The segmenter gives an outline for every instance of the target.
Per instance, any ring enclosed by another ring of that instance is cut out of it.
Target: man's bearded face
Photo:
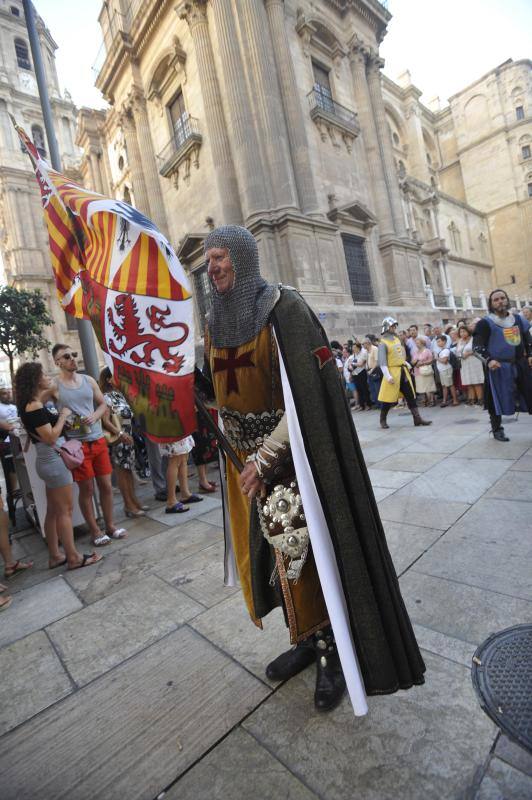
[[[508,299],[503,292],[497,292],[491,296],[491,305],[493,309],[496,313],[501,313],[508,310]]]
[[[235,272],[230,257],[228,248],[210,248],[206,253],[207,273],[215,288],[219,294],[224,294],[233,288],[235,277]]]

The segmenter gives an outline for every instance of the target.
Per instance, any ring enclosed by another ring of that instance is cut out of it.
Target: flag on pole
[[[152,440],[160,442],[173,441],[192,432],[196,427],[193,393],[194,359],[193,307],[188,279],[173,249],[165,237],[149,219],[126,203],[86,190],[51,168],[24,131],[12,117],[15,128],[31,159],[39,186],[49,237],[50,254],[59,300],[64,310],[75,317],[90,319],[107,363],[119,388],[128,399],[141,426]]]

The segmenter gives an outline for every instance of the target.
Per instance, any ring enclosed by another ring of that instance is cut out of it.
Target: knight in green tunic
[[[268,677],[285,680],[316,660],[317,669],[315,704],[320,711],[332,708],[341,700],[346,684],[356,714],[367,712],[366,694],[383,694],[423,683],[424,666],[401,596],[351,416],[325,333],[307,304],[294,289],[267,284],[260,275],[257,244],[249,232],[236,226],[225,226],[210,233],[204,245],[213,292],[206,342],[206,365],[211,376],[225,434],[246,466],[240,476],[229,461],[225,491],[230,530],[226,530],[226,552],[232,553],[248,611],[256,625],[276,606],[282,606],[294,646],[267,666]],[[303,504],[310,541],[307,558],[295,577],[288,567],[286,554],[272,548],[260,525],[255,496],[271,490],[278,468],[292,463]]]

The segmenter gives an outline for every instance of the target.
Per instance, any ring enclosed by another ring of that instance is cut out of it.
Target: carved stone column
[[[219,222],[225,224],[242,224],[243,220],[237,181],[221,94],[215,66],[214,55],[209,32],[206,5],[206,0],[192,0],[183,5],[179,10],[180,17],[186,20],[189,26],[195,50],[204,106],[206,111],[206,119],[215,174],[223,218]]]
[[[284,14],[284,0],[264,0],[270,28],[274,55],[280,86],[289,139],[290,149],[300,207],[303,213],[317,213],[319,209],[310,160],[308,143],[296,75],[291,55]]]
[[[411,101],[407,107],[405,114],[408,132],[408,168],[409,174],[422,181],[428,184],[430,183],[430,175],[427,162],[426,151],[420,117],[420,108],[417,100],[412,97]]]
[[[150,130],[145,97],[139,89],[134,88],[128,97],[135,123],[140,151],[140,156],[148,197],[148,206],[151,212],[149,216],[154,223],[165,235],[168,233],[166,216],[158,172]]]
[[[350,60],[358,115],[361,123],[362,134],[365,147],[371,185],[381,236],[394,236],[394,225],[384,173],[375,121],[373,113],[366,74],[366,64],[367,50],[358,39],[354,38],[350,44]]]
[[[225,89],[228,105],[228,120],[243,211],[245,220],[257,213],[267,211],[273,204],[269,186],[265,179],[261,155],[251,111],[251,101],[248,93],[243,63],[238,42],[239,42],[231,0],[216,0],[212,4]]]
[[[89,152],[89,166],[93,188],[97,192],[102,194],[104,193],[100,168],[100,164],[97,152],[91,148]]]
[[[395,231],[398,237],[406,238],[406,229],[399,188],[397,173],[394,162],[391,139],[387,124],[381,82],[381,75],[380,71],[385,62],[375,54],[371,54],[368,59],[367,68],[367,77],[369,92],[382,159],[382,165],[393,217]]]
[[[281,96],[274,61],[267,17],[263,3],[256,0],[239,0],[240,12],[239,16],[243,40],[244,61],[253,100],[252,108],[257,118],[256,131],[268,165],[267,178],[271,187],[271,194],[276,208],[298,208],[296,187],[289,149],[288,133],[284,117]]]
[[[146,215],[150,216],[150,207],[144,174],[136,128],[130,108],[124,107],[121,112],[119,118],[119,122],[124,134],[129,166],[131,171],[132,185],[136,208]]]

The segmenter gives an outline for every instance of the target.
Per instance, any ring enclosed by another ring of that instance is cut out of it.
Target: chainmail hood
[[[258,247],[255,239],[249,231],[242,227],[233,225],[218,227],[206,237],[204,244],[204,253],[213,248],[228,248],[234,270],[235,276],[233,288],[223,294],[218,293],[214,285],[211,285],[212,305],[208,320],[209,330],[212,342],[215,347],[237,347],[253,339],[267,323],[272,310],[280,296],[279,288],[268,283],[260,276]]]

